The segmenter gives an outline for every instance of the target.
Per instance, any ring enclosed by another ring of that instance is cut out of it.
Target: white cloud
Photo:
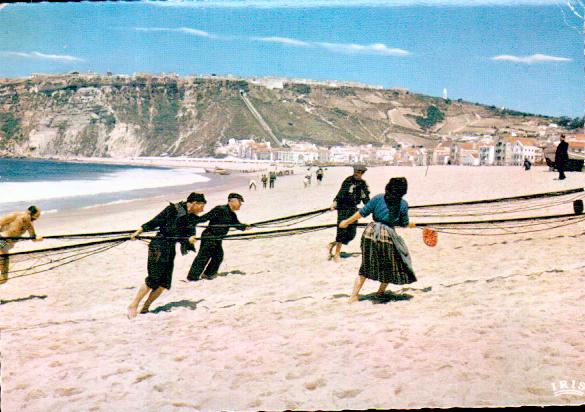
[[[266,42],[278,43],[287,45],[298,46],[304,47],[311,46],[311,43],[295,39],[282,37],[254,37],[253,40],[256,40]]]
[[[0,54],[5,56],[27,58],[29,59],[46,60],[69,63],[78,62],[82,62],[86,60],[80,58],[68,55],[64,55],[46,54],[35,51],[31,52],[19,52],[7,51],[5,52],[0,52]]]
[[[408,51],[397,48],[390,48],[382,43],[378,43],[369,45],[349,44],[319,42],[315,44],[331,51],[350,54],[358,53],[363,54],[370,54],[390,56],[406,56],[410,54]]]
[[[323,42],[312,42],[292,38],[276,36],[257,37],[237,36],[228,37],[226,36],[220,36],[196,29],[181,27],[183,28],[153,28],[135,27],[134,30],[145,32],[179,32],[207,38],[237,41],[256,41],[281,44],[286,46],[301,47],[314,47],[323,48],[336,53],[355,54],[370,54],[388,56],[408,56],[410,52],[397,48],[390,48],[382,43],[377,43],[369,45],[335,43]]]
[[[495,61],[507,61],[516,63],[529,64],[545,63],[554,62],[569,62],[573,59],[567,58],[547,55],[541,54],[535,54],[528,56],[501,55],[490,58]]]
[[[310,42],[291,38],[281,37],[253,37],[250,39],[265,42],[277,43],[285,45],[301,47],[317,47],[326,49],[332,52],[348,54],[369,54],[389,56],[406,56],[410,54],[408,51],[397,48],[390,48],[383,43],[379,43],[368,45],[321,42]]]
[[[454,6],[465,7],[488,6],[527,5],[541,6],[558,4],[558,0],[208,0],[204,1],[198,0],[169,0],[167,1],[149,1],[148,4],[164,7],[218,8],[320,8],[343,7],[393,7],[416,6]]]
[[[190,28],[185,27],[177,28],[153,28],[135,27],[134,30],[144,32],[170,32],[183,33],[200,37],[209,38],[218,38],[217,36],[208,32],[201,30]]]

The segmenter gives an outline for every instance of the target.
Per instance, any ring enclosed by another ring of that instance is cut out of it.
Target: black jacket
[[[348,177],[344,180],[338,193],[334,199],[337,205],[336,209],[355,209],[359,203],[363,202],[364,205],[370,201],[370,192],[366,181],[362,179],[358,180],[353,175]]]
[[[209,237],[217,237],[221,238],[227,235],[231,226],[240,230],[244,230],[247,226],[239,221],[235,212],[230,209],[229,204],[214,207],[212,210],[202,217],[202,219],[209,220],[208,226],[202,234],[202,238]]]
[[[170,242],[179,242],[181,245],[181,253],[186,254],[188,250],[195,250],[193,246],[188,242],[187,238],[196,234],[196,224],[206,221],[205,216],[199,216],[188,213],[187,209],[186,202],[180,202],[176,204],[172,203],[151,220],[142,225],[143,231],[151,231],[158,230],[157,238],[162,241],[166,237],[181,237],[186,239],[169,239]]]
[[[569,144],[565,141],[561,141],[557,147],[556,149],[555,158],[555,162],[558,163],[563,163],[567,161],[568,159],[568,150]]]

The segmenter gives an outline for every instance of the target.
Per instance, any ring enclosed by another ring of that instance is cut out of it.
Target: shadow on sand
[[[30,295],[27,297],[19,298],[4,300],[0,300],[0,305],[6,304],[9,303],[20,302],[35,299],[43,299],[47,298],[47,295]]]
[[[195,310],[198,304],[204,301],[204,299],[195,302],[188,300],[182,300],[175,302],[171,302],[164,305],[156,308],[150,311],[149,313],[157,314],[163,312],[171,312],[175,308],[186,308],[191,310]]]
[[[376,293],[372,293],[367,295],[363,295],[359,296],[359,301],[371,301],[375,304],[386,304],[391,302],[402,301],[406,301],[412,299],[413,295],[402,293],[399,294],[387,291],[383,294],[385,295],[380,296]]]
[[[340,257],[343,259],[352,257],[357,256],[359,256],[363,253],[359,252],[350,252],[352,253],[345,252],[341,251],[343,252],[340,252]]]

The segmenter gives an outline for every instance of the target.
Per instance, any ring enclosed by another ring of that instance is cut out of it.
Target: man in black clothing
[[[269,188],[274,188],[275,182],[277,175],[276,177],[276,172],[272,171],[269,174]]]
[[[356,224],[351,225],[344,229],[339,228],[339,223],[344,220],[349,218],[358,210],[357,206],[361,203],[365,204],[369,202],[370,198],[370,192],[367,183],[363,179],[363,175],[367,169],[364,165],[356,165],[352,176],[347,177],[343,182],[339,191],[330,208],[332,210],[337,209],[338,213],[337,222],[338,224],[336,237],[335,241],[328,244],[329,255],[330,259],[333,258],[336,262],[340,262],[340,253],[342,244],[347,244],[356,237]],[[335,248],[335,254],[333,254],[333,248]]]
[[[143,285],[139,289],[134,299],[128,308],[128,318],[136,317],[139,305],[142,299],[149,293],[148,297],[139,313],[147,313],[152,302],[160,296],[164,289],[170,290],[176,250],[176,242],[180,243],[182,255],[187,254],[189,250],[194,250],[196,228],[197,224],[206,220],[204,216],[196,215],[202,212],[206,203],[204,195],[199,193],[191,193],[188,197],[186,202],[172,203],[150,221],[146,223],[131,236],[131,240],[135,240],[141,233],[158,229],[158,233],[149,245],[148,262],[148,274]]]
[[[316,172],[316,176],[318,184],[321,184],[322,181],[324,176],[324,172],[322,168],[320,167],[319,167]]]
[[[198,281],[202,275],[209,279],[216,275],[223,260],[224,254],[222,246],[222,241],[231,227],[241,230],[249,230],[251,227],[239,221],[235,212],[240,209],[241,203],[245,201],[240,194],[234,193],[228,194],[228,204],[215,207],[203,217],[209,221],[208,226],[201,235],[201,246],[197,255],[193,262],[187,278],[190,281]]]
[[[555,163],[556,167],[559,172],[559,180],[562,180],[566,178],[565,173],[566,164],[569,158],[568,155],[568,149],[569,145],[565,140],[565,135],[561,134],[560,138],[560,142],[556,149],[555,158]]]

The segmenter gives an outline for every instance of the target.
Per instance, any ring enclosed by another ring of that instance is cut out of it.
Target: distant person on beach
[[[320,167],[319,167],[316,172],[316,177],[318,185],[319,183],[320,185],[322,181],[324,176],[324,172],[322,168]]]
[[[235,212],[239,210],[244,199],[239,193],[230,193],[228,196],[228,204],[214,207],[210,212],[205,215],[206,220],[209,220],[208,226],[201,235],[201,245],[198,254],[193,262],[187,278],[190,281],[197,281],[203,276],[208,279],[212,278],[216,275],[223,260],[224,254],[222,246],[222,241],[231,227],[241,230],[248,230],[252,228],[248,225],[244,224],[239,221]]]
[[[274,188],[275,182],[277,175],[276,177],[276,172],[272,171],[271,171],[269,175],[269,188]]]
[[[257,185],[255,180],[253,179],[251,179],[249,183],[249,190],[257,190]]]
[[[149,294],[140,312],[147,313],[151,305],[165,289],[170,290],[176,252],[176,242],[180,243],[182,255],[186,255],[189,250],[195,250],[194,246],[196,242],[196,225],[206,220],[205,216],[199,216],[206,204],[206,200],[203,194],[193,192],[187,198],[186,202],[172,203],[156,216],[131,235],[131,240],[135,240],[141,233],[158,229],[158,233],[151,241],[148,248],[148,274],[143,285],[139,289],[134,299],[128,307],[128,318],[136,317],[139,304],[144,297]]]
[[[369,223],[363,233],[361,241],[362,261],[349,303],[357,302],[359,292],[367,278],[381,282],[377,295],[379,299],[383,297],[389,283],[401,285],[412,283],[417,280],[413,270],[410,255],[404,241],[395,231],[394,226],[409,227],[414,227],[414,224],[409,224],[408,209],[408,203],[402,198],[407,192],[407,180],[403,177],[390,179],[385,189],[385,193],[374,196],[365,206],[349,218],[339,223],[339,228],[346,228],[363,217],[373,214],[373,222]]]
[[[564,180],[566,177],[564,172],[569,158],[568,153],[569,144],[565,140],[565,135],[561,134],[560,138],[560,142],[556,149],[555,158],[555,164],[557,169],[559,173],[559,180]]]
[[[361,203],[365,204],[369,202],[370,198],[370,192],[367,183],[363,180],[363,176],[367,169],[365,165],[356,165],[352,176],[347,177],[343,182],[339,191],[330,207],[331,210],[337,209],[338,213],[337,220],[338,225],[342,221],[351,217],[357,210],[357,206]],[[346,245],[356,237],[356,225],[352,224],[344,228],[338,227],[335,241],[328,243],[329,259],[333,258],[336,262],[340,262],[340,255],[342,244]],[[335,247],[335,253],[332,252]]]
[[[532,165],[532,164],[528,158],[525,158],[524,161],[523,165],[525,169],[525,171],[531,170],[530,169]]]
[[[8,239],[4,240],[1,238],[13,238],[20,237],[27,231],[33,241],[40,241],[44,239],[36,235],[33,222],[41,217],[41,210],[35,206],[30,206],[26,211],[20,212],[14,212],[0,217],[0,284],[7,283],[9,272],[9,256],[7,255],[17,241],[16,239],[10,240]]]
[[[267,178],[266,174],[263,174],[261,180],[263,187],[263,189],[266,189],[267,187],[268,178]]]

